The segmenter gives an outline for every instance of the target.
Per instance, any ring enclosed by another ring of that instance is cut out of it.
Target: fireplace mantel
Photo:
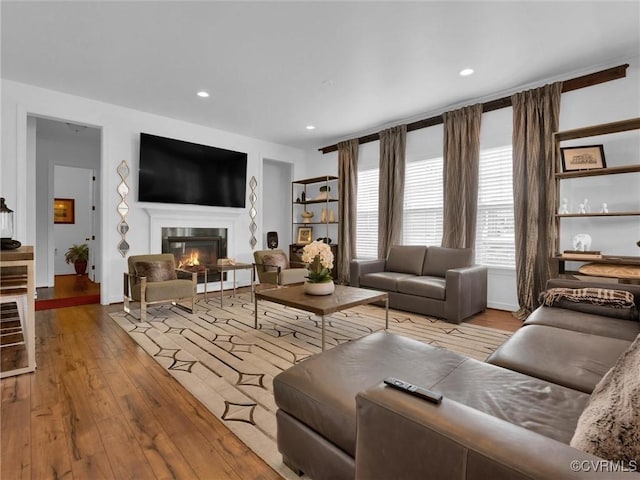
[[[182,205],[173,209],[164,206],[160,208],[148,207],[144,209],[150,218],[149,229],[149,244],[151,252],[160,252],[162,247],[162,227],[218,228],[227,228],[228,255],[233,257],[233,251],[235,232],[235,224],[245,209],[188,206]]]

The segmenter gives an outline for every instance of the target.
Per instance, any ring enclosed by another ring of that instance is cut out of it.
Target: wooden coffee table
[[[388,329],[388,294],[389,293],[340,285],[335,285],[335,291],[332,295],[318,296],[304,294],[304,285],[299,285],[254,292],[254,328],[258,328],[258,312],[257,308],[258,300],[265,300],[316,314],[321,317],[322,350],[325,350],[325,316],[340,311],[361,305],[385,300],[385,329]]]

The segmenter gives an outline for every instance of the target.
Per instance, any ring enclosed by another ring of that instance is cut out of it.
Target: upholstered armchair
[[[173,254],[152,254],[132,256],[128,257],[128,272],[124,272],[124,311],[130,314],[130,302],[140,302],[140,321],[146,321],[147,305],[171,302],[176,305],[181,301],[189,300],[191,304],[190,308],[191,312],[195,312],[197,288],[197,273],[176,269]]]
[[[273,284],[281,286],[304,282],[308,272],[304,263],[290,262],[285,253],[279,249],[261,250],[254,252],[255,267],[260,283],[264,283]]]

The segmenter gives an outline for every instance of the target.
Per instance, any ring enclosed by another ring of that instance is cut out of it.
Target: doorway
[[[34,117],[28,117],[28,125],[34,129],[26,149],[32,148],[35,159],[36,183],[35,193],[36,215],[35,230],[36,280],[37,294],[36,309],[100,302],[99,290],[100,254],[99,230],[100,226],[99,183],[101,156],[101,129],[71,122]],[[89,247],[89,257],[86,275],[76,275],[74,265],[65,263],[65,254],[72,245],[86,243]],[[65,207],[64,217],[60,217],[59,202],[54,203],[55,199],[62,200]]]

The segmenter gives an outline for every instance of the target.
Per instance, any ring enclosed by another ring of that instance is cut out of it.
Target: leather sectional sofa
[[[538,308],[518,331],[484,362],[387,332],[378,332],[317,354],[274,377],[274,393],[277,406],[278,446],[285,463],[298,473],[303,472],[313,479],[414,479],[418,478],[482,480],[487,479],[537,479],[610,478],[605,472],[587,468],[575,474],[575,465],[598,465],[603,459],[568,446],[578,420],[589,399],[591,390],[640,333],[639,318],[624,320],[610,317],[595,309],[591,313],[544,306]],[[384,385],[382,380],[389,375],[444,394],[439,406]],[[551,280],[548,287],[582,288],[589,286],[612,288],[611,284],[598,284],[565,280]],[[635,306],[640,309],[640,285],[614,285],[634,294]]]
[[[350,282],[352,286],[389,292],[389,307],[442,318],[449,322],[459,324],[465,319],[486,309],[487,301],[487,267],[472,264],[474,252],[470,249],[461,249],[419,246],[392,246],[386,259],[366,260],[353,260],[350,264]]]

